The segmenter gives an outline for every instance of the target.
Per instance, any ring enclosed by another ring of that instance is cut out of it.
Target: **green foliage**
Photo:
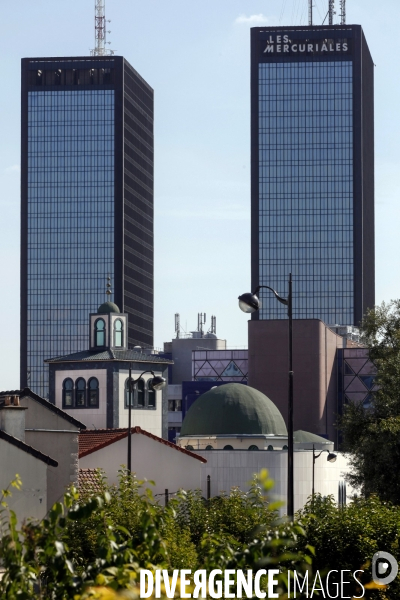
[[[400,299],[387,304],[383,304],[368,312],[362,324],[362,333],[369,350],[369,356],[377,371],[376,383],[379,387],[373,394],[372,408],[366,411],[360,404],[348,404],[340,423],[344,436],[344,449],[348,452],[353,471],[347,478],[354,487],[360,488],[364,496],[375,493],[383,500],[400,504],[400,480],[394,467],[400,461]]]
[[[310,500],[303,509],[297,515],[305,530],[305,536],[300,538],[296,549],[301,550],[305,540],[315,548],[315,558],[313,564],[314,569],[326,573],[330,570],[337,569],[349,569],[352,573],[362,568],[365,572],[362,578],[363,583],[371,582],[371,559],[376,552],[384,550],[392,554],[400,562],[400,507],[381,501],[375,496],[365,499],[356,499],[346,507],[338,508],[335,503],[333,497],[322,498],[319,494],[314,497],[314,503]],[[393,600],[400,598],[400,581],[399,577],[383,591],[370,590],[366,597]],[[359,586],[354,582],[352,593],[356,596],[361,594]]]
[[[157,503],[149,490],[141,493],[140,481],[121,471],[119,487],[109,488],[99,473],[99,493],[93,496],[88,493],[80,495],[74,487],[65,495],[64,504],[56,503],[42,522],[27,522],[18,530],[15,515],[10,511],[9,518],[2,513],[2,536],[0,540],[0,559],[5,571],[0,583],[0,597],[9,600],[36,598],[51,600],[98,598],[138,598],[138,581],[140,568],[187,569],[253,569],[266,568],[270,565],[279,565],[282,572],[280,578],[280,597],[285,598],[287,568],[303,573],[310,568],[311,559],[310,550],[306,545],[296,552],[295,547],[304,531],[298,526],[286,523],[273,523],[276,516],[274,508],[268,505],[264,494],[273,486],[265,470],[248,495],[237,490],[230,494],[206,503],[197,493],[181,493],[165,507]]]

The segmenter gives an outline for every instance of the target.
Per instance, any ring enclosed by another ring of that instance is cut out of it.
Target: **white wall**
[[[21,406],[29,408],[25,411],[26,421],[25,440],[27,444],[39,450],[44,454],[49,456],[58,462],[58,467],[48,466],[47,495],[47,505],[50,509],[53,504],[61,499],[67,487],[73,483],[77,483],[78,475],[78,439],[79,429],[62,416],[28,396],[20,397]]]
[[[131,413],[132,423],[132,427],[139,426],[143,429],[159,437],[162,437],[162,391],[156,391],[156,409],[132,409]],[[128,371],[123,371],[119,373],[119,428],[128,427],[128,410],[125,406],[125,383],[129,375]],[[152,378],[152,374],[145,374],[143,377],[147,387],[147,381]],[[132,378],[138,378],[141,372],[132,371]],[[154,371],[156,375],[161,374],[156,371]]]
[[[264,451],[207,451],[203,450],[194,452],[208,460],[202,471],[202,485],[203,495],[206,495],[206,487],[207,475],[211,476],[211,496],[217,495],[222,491],[228,492],[232,487],[237,486],[244,491],[249,490],[249,484],[254,474],[259,473],[263,468],[267,468],[271,477],[275,482],[275,486],[271,494],[273,498],[277,498],[286,502],[287,486],[287,451],[276,451],[272,452]],[[343,475],[348,469],[348,463],[344,455],[337,453],[337,459],[335,463],[329,463],[326,459],[327,454],[323,453],[316,461],[315,468],[315,492],[320,493],[324,496],[333,494],[337,502],[339,480],[343,480]],[[294,451],[294,505],[295,511],[303,506],[312,492],[312,451]],[[351,488],[347,487],[347,497],[352,492]],[[286,512],[286,507],[283,507],[282,515]]]
[[[41,460],[0,438],[0,455],[1,459],[0,480],[0,490],[6,489],[17,473],[21,477],[22,483],[22,489],[19,491],[11,487],[12,496],[6,500],[9,508],[15,511],[20,522],[29,517],[41,519],[47,514],[47,464]]]
[[[74,384],[77,378],[82,377],[88,382],[90,377],[96,377],[99,382],[99,408],[65,409],[68,414],[85,424],[89,428],[107,428],[107,385],[107,373],[106,369],[91,369],[89,368],[84,370],[56,371],[55,376],[55,402],[56,406],[62,409],[62,384],[65,379],[69,377],[73,380]]]
[[[175,492],[179,489],[197,489],[201,487],[201,475],[202,469],[205,465],[198,460],[176,449],[152,439],[142,434],[132,434],[132,469],[139,479],[146,479],[155,481],[155,486],[153,490],[155,494],[163,494],[166,488],[171,492]],[[104,470],[110,484],[116,484],[118,480],[118,471],[121,465],[127,465],[127,438],[123,439],[80,459],[79,464],[80,468],[100,468]]]

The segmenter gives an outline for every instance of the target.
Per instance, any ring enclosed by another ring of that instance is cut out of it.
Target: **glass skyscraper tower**
[[[251,102],[252,288],[262,285],[271,286],[283,295],[287,294],[288,273],[293,273],[293,316],[302,319],[318,318],[329,324],[358,325],[366,309],[374,306],[374,156],[373,63],[361,26],[331,26],[254,28],[251,32]],[[253,318],[266,319],[286,318],[285,310],[266,289],[262,295],[262,308]]]
[[[21,241],[21,388],[27,385],[46,398],[48,391],[48,371],[42,360],[86,349],[87,319],[105,299],[106,277],[110,276],[114,302],[129,315],[128,345],[153,346],[153,90],[122,56],[101,56],[72,58],[31,58],[22,60]]]

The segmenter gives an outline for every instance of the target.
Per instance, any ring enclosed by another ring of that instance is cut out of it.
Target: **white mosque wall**
[[[106,369],[100,369],[90,368],[88,364],[88,369],[82,370],[75,369],[67,370],[60,370],[55,372],[55,405],[59,408],[64,410],[72,417],[85,424],[87,428],[107,428],[107,373]],[[81,377],[85,379],[86,384],[91,377],[96,377],[99,382],[99,407],[75,408],[63,408],[62,403],[62,399],[63,381],[68,378],[71,378],[75,384],[76,380]]]
[[[232,487],[238,487],[243,491],[248,491],[253,475],[266,468],[275,485],[269,497],[274,500],[282,500],[285,504],[280,511],[283,516],[286,512],[287,478],[287,463],[288,455],[287,451],[270,451],[226,450],[194,451],[208,460],[202,469],[202,493],[206,498],[207,488],[207,475],[211,477],[211,496],[219,495],[222,491],[229,492]],[[349,470],[347,457],[338,452],[336,463],[329,463],[326,459],[327,455],[324,451],[316,461],[315,466],[315,492],[324,496],[333,495],[337,503],[339,482],[344,479],[344,474]],[[294,507],[296,511],[304,506],[312,492],[312,450],[294,450]],[[347,497],[354,492],[347,484]]]

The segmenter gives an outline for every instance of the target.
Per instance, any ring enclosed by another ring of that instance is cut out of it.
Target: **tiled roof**
[[[79,429],[86,429],[86,425],[85,425],[70,415],[65,411],[59,408],[45,399],[30,390],[30,388],[25,388],[22,390],[0,391],[0,404],[2,404],[1,398],[5,396],[18,396],[21,398],[27,396],[31,398],[46,408],[69,422],[74,425]]]
[[[128,428],[120,428],[118,429],[103,429],[91,430],[87,429],[80,432],[79,437],[79,458],[82,458],[128,436]],[[200,456],[192,452],[180,447],[175,444],[148,432],[137,426],[131,429],[132,434],[142,434],[154,440],[179,452],[183,453],[204,463],[208,461]]]
[[[0,429],[0,438],[6,441],[16,447],[48,464],[55,467],[58,467],[58,462],[50,457],[22,441],[10,435],[4,431]]]
[[[156,363],[173,364],[173,361],[159,356],[155,354],[147,354],[139,352],[130,349],[126,350],[112,350],[108,349],[101,352],[91,351],[87,350],[67,355],[47,359],[43,362],[52,363],[56,363],[82,361],[120,361],[141,362]]]
[[[89,494],[90,495],[94,493],[102,493],[103,490],[101,474],[98,469],[94,469],[88,468],[85,469],[79,468],[78,483],[79,492],[84,495]]]

